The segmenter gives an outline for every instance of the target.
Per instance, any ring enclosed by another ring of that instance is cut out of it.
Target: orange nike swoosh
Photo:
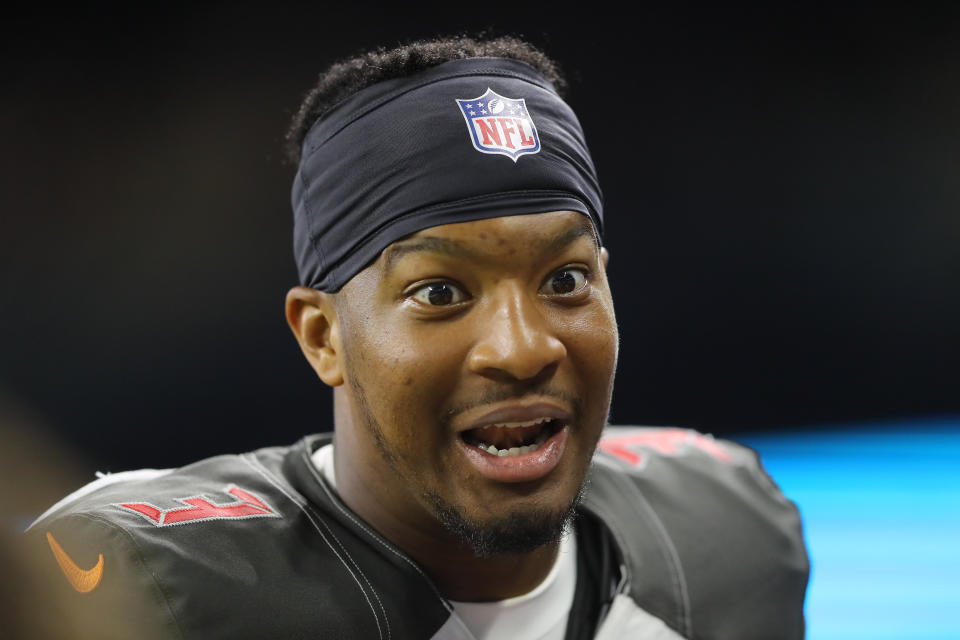
[[[93,568],[86,570],[81,569],[60,546],[51,533],[47,532],[46,537],[53,553],[62,571],[73,588],[80,593],[87,593],[95,589],[100,582],[103,574],[104,559],[102,554],[99,554],[98,562]]]

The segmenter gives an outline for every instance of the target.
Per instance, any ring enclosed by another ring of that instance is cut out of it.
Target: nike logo
[[[53,553],[61,569],[72,587],[80,593],[87,593],[95,589],[100,583],[103,574],[104,556],[100,553],[98,561],[94,567],[87,570],[81,569],[63,549],[55,539],[51,533],[47,532],[46,537]]]

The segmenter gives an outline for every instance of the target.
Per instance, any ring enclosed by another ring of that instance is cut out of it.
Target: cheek
[[[608,385],[612,379],[618,357],[619,337],[612,304],[607,301],[589,309],[589,311],[574,318],[565,327],[566,341],[571,358],[578,369],[582,371],[598,384]]]
[[[371,404],[370,408],[381,425],[390,430],[395,441],[413,446],[422,446],[440,431],[444,399],[448,399],[457,381],[463,357],[455,340],[434,330],[427,335],[413,328],[395,325],[389,336],[378,336],[371,340],[365,340],[360,350],[365,353],[364,372],[358,372],[358,382],[363,385]]]

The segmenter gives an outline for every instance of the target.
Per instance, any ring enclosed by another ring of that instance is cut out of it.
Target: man
[[[94,619],[89,635],[109,638],[119,621],[134,621],[143,638],[695,638],[700,639],[801,638],[807,565],[797,512],[765,475],[752,452],[684,429],[606,429],[619,337],[605,271],[602,200],[594,168],[577,119],[555,90],[563,84],[551,60],[522,41],[452,39],[373,52],[331,67],[305,99],[288,136],[299,164],[293,188],[295,254],[302,285],[288,292],[285,316],[306,358],[322,381],[335,389],[334,434],[309,436],[296,445],[212,458],[175,470],[144,470],[105,477],[52,508],[31,528],[31,538]]]

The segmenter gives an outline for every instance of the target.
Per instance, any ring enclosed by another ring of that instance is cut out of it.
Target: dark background
[[[497,4],[304,6],[212,4],[189,8],[163,4],[123,12],[42,7],[11,9],[3,19],[0,182],[0,409],[30,414],[30,423],[62,437],[94,467],[106,470],[181,464],[211,454],[291,442],[303,433],[331,428],[331,397],[302,358],[282,316],[284,294],[295,281],[288,188],[295,169],[282,161],[281,140],[292,112],[321,69],[338,58],[380,45],[481,28],[524,36],[558,59],[572,81],[569,101],[581,117],[605,189],[611,276],[623,344],[612,413],[615,422],[693,426],[719,435],[960,412],[960,295],[960,10],[954,4],[857,3],[756,7],[679,4],[628,16],[589,2],[572,15],[557,5]]]

